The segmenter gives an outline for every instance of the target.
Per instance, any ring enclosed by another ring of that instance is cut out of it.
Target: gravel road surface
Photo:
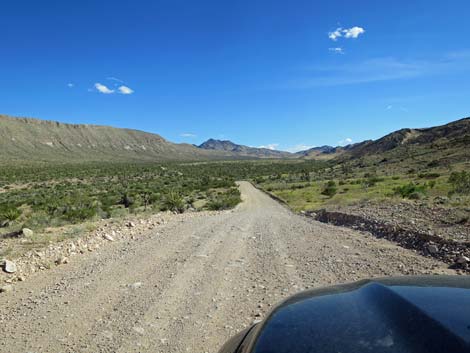
[[[264,316],[271,307],[285,297],[303,289],[377,276],[430,273],[452,273],[443,263],[417,255],[382,239],[376,239],[369,234],[316,222],[294,214],[246,182],[239,182],[243,202],[234,210],[211,215],[202,213],[191,217],[179,214],[166,224],[151,230],[137,238],[111,242],[97,251],[73,258],[69,263],[38,274],[16,284],[13,291],[0,294],[0,323],[1,327],[0,352],[61,352],[215,352],[227,338]]]

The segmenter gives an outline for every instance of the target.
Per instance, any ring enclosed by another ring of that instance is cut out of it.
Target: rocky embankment
[[[158,231],[158,227],[162,226],[171,220],[178,219],[184,220],[196,216],[195,212],[178,215],[168,212],[155,214],[147,218],[137,217],[118,221],[110,222],[106,220],[99,221],[95,230],[89,232],[81,236],[50,244],[46,247],[34,249],[26,252],[17,258],[12,258],[6,257],[0,258],[0,266],[3,271],[0,271],[0,292],[6,292],[12,290],[15,282],[21,282],[26,280],[26,278],[38,272],[50,269],[56,266],[67,264],[71,257],[79,256],[88,253],[96,251],[102,247],[107,243],[124,240],[133,240],[137,237],[150,230]],[[13,238],[7,239],[2,239],[3,242],[22,242],[27,244],[34,233],[29,229],[25,228],[21,231],[15,232]],[[206,213],[215,214],[215,211],[201,213]]]
[[[394,242],[405,248],[413,250],[422,255],[435,258],[451,265],[452,268],[460,269],[470,272],[470,225],[468,221],[466,210],[451,210],[439,207],[429,207],[425,205],[416,205],[405,203],[390,205],[371,204],[358,206],[351,206],[328,210],[324,209],[316,212],[305,212],[306,215],[322,222],[369,232],[379,238],[384,238]]]

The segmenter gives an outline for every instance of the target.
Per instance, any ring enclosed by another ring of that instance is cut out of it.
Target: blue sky
[[[68,122],[101,124],[138,129],[157,133],[174,142],[199,143],[210,137],[226,139],[252,146],[266,146],[286,150],[294,150],[326,144],[335,145],[375,138],[402,127],[421,127],[437,125],[470,115],[470,28],[468,21],[470,2],[466,0],[436,1],[315,1],[309,0],[169,1],[58,1],[14,0],[0,3],[0,113]]]

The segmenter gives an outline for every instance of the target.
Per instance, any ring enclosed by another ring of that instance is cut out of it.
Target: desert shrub
[[[435,160],[431,161],[427,164],[427,166],[432,168],[434,167],[438,167],[439,165],[439,161]]]
[[[232,188],[230,191],[217,197],[216,199],[211,201],[207,204],[207,208],[211,210],[219,210],[230,209],[234,207],[239,203],[241,202],[241,200],[240,193],[238,189]]]
[[[426,190],[426,186],[422,185],[418,185],[411,182],[407,184],[399,187],[394,188],[394,191],[395,195],[399,195],[403,198],[415,199],[419,199],[423,196],[424,196]]]
[[[2,221],[6,220],[11,222],[16,220],[21,216],[21,212],[19,209],[12,207],[10,207],[0,212],[0,220]]]
[[[300,184],[294,184],[290,186],[290,189],[293,190],[300,189],[304,188],[304,186]]]
[[[98,209],[96,206],[89,204],[85,205],[75,205],[66,207],[63,217],[66,220],[71,223],[77,223],[94,218],[98,214]]]
[[[169,210],[174,211],[179,213],[183,213],[185,209],[185,203],[183,197],[178,193],[174,191],[171,191],[164,196],[163,207],[164,210]]]
[[[438,173],[422,173],[418,174],[419,179],[420,178],[431,179],[433,179],[437,178],[441,175]]]
[[[323,189],[322,188],[321,194],[327,196],[332,197],[337,193],[337,189],[336,184],[333,180],[331,180],[327,182]]]
[[[49,215],[48,215],[44,212],[40,211],[35,213],[25,222],[24,226],[28,228],[34,229],[43,228],[51,225],[51,219]]]
[[[451,193],[464,194],[470,194],[470,172],[462,171],[460,172],[452,172],[448,180],[448,181],[452,186],[452,188]]]

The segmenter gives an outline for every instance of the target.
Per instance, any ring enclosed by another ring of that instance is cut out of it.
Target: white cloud
[[[341,146],[345,146],[350,144],[354,141],[350,138],[346,138],[346,139],[339,141],[338,140],[338,145]]]
[[[328,36],[331,40],[336,41],[337,39],[338,38],[342,36],[342,28],[337,28],[335,31],[331,32],[328,33]]]
[[[340,27],[339,27],[334,31],[328,33],[328,37],[333,41],[337,41],[337,39],[342,37],[347,38],[358,38],[358,36],[364,33],[366,33],[365,32],[364,28],[356,26],[350,28],[344,29]]]
[[[94,87],[101,93],[106,94],[110,94],[114,93],[114,90],[109,89],[108,87],[100,83],[95,83]]]
[[[272,150],[276,150],[279,145],[278,143],[271,143],[273,144],[261,145],[263,146],[258,146],[258,148],[263,148]]]
[[[67,87],[72,88],[75,86],[74,83],[69,83],[68,82]]]
[[[310,149],[317,146],[313,145],[309,145],[303,144],[302,143],[290,147],[285,150],[292,153],[293,153]]]
[[[118,88],[119,92],[122,94],[128,95],[134,93],[134,92],[135,91],[130,88],[126,86],[122,85],[119,87]]]
[[[343,48],[339,47],[332,47],[327,49],[329,50],[329,51],[334,53],[337,54],[344,54],[344,52]]]
[[[181,133],[180,136],[183,137],[188,137],[192,138],[197,136],[196,134],[190,133]]]
[[[356,38],[361,34],[365,33],[365,31],[362,27],[354,26],[354,27],[347,29],[343,30],[344,37],[347,38]]]

